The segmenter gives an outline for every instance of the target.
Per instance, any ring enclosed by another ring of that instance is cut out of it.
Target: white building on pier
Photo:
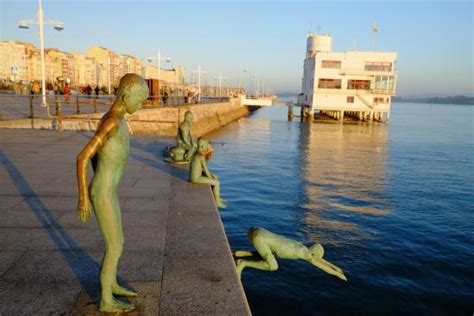
[[[395,95],[397,75],[395,68],[397,52],[359,51],[332,52],[332,37],[328,35],[309,34],[307,40],[307,47],[302,84],[302,91],[298,103],[304,106],[304,110],[311,116],[317,111],[343,121],[345,115],[362,120],[388,120],[390,116],[391,96]]]

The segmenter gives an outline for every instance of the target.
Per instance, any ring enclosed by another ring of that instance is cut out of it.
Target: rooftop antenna
[[[371,34],[372,32],[371,41],[371,48],[373,52],[375,49],[376,37],[378,30],[378,29],[375,23],[374,23],[371,28]]]
[[[307,34],[312,34],[312,23],[310,20],[309,27],[309,33]]]
[[[357,40],[353,39],[353,51],[354,51],[358,50],[356,48],[356,41]]]
[[[318,25],[317,29],[317,33],[320,34],[321,34],[321,25]]]

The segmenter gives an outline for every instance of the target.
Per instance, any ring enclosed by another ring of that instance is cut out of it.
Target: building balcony
[[[316,94],[325,94],[348,95],[370,95],[368,94],[375,95],[388,95],[393,96],[397,93],[395,89],[385,89],[381,88],[367,89],[329,89],[319,88],[315,87],[314,92]]]
[[[342,75],[352,75],[373,76],[394,76],[394,77],[398,75],[398,71],[392,70],[394,71],[372,71],[356,68],[342,68],[344,69],[340,69],[339,74]]]

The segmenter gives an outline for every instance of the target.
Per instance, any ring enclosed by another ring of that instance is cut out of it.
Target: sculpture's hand
[[[90,217],[92,213],[92,206],[90,201],[89,198],[79,198],[79,200],[77,210],[77,218],[83,222],[85,224]]]

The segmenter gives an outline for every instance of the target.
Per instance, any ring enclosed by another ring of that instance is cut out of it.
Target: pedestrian
[[[166,90],[163,95],[163,104],[165,105],[167,104],[168,96],[169,98],[168,93]]]
[[[64,88],[63,91],[64,96],[65,94],[65,99],[63,99],[67,102],[69,101],[71,93],[71,91],[70,87],[68,83],[66,83]]]
[[[95,92],[96,97],[100,96],[99,95],[100,90],[98,86],[96,86],[94,90]]]

